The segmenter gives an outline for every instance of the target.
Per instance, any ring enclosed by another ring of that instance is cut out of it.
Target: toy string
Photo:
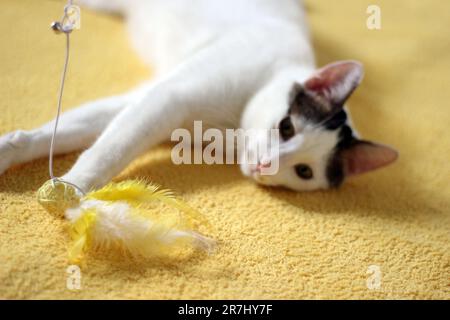
[[[49,159],[49,174],[51,179],[53,180],[57,179],[54,174],[53,167],[54,146],[60,117],[62,106],[62,99],[64,90],[65,82],[66,75],[69,61],[70,45],[70,34],[65,32],[66,38],[66,50],[65,61],[63,70],[61,78],[59,94],[58,98],[57,111],[54,128],[52,134],[50,146]]]
[[[49,173],[53,186],[57,182],[64,183],[72,186],[85,195],[82,189],[74,184],[57,177],[54,174],[53,167],[54,149],[58,126],[61,114],[62,106],[62,101],[65,84],[66,75],[69,63],[70,49],[70,35],[75,27],[74,23],[70,21],[69,12],[70,7],[73,5],[73,0],[69,0],[64,10],[64,15],[60,22],[55,22],[52,24],[52,28],[55,32],[60,33],[64,33],[66,37],[66,49],[65,60],[61,78],[57,107],[57,112],[55,120],[55,124],[53,130],[50,144],[49,157]]]

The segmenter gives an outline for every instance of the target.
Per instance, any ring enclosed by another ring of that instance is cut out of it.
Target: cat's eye
[[[286,141],[287,140],[291,138],[295,135],[295,129],[292,122],[290,117],[286,117],[280,122],[279,126],[279,130],[281,138]]]
[[[309,180],[313,178],[313,172],[311,168],[307,165],[303,164],[298,164],[300,165],[295,166],[295,170],[297,175],[301,178],[305,180]]]

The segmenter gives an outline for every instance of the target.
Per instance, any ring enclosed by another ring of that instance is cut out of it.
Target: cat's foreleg
[[[153,86],[142,100],[128,107],[117,115],[93,145],[81,155],[73,167],[62,179],[75,184],[85,191],[102,186],[108,182],[123,169],[134,159],[152,146],[166,140],[174,129],[182,125],[185,114],[185,109],[178,89],[174,82],[168,81]]]
[[[93,188],[102,187],[123,170],[130,162],[153,146],[169,139],[173,130],[182,127],[188,119],[195,117],[195,113],[208,103],[210,99],[214,100],[214,92],[219,86],[220,81],[211,81],[213,77],[200,70],[207,59],[200,56],[192,63],[188,63],[179,67],[173,72],[150,87],[142,100],[125,109],[113,120],[91,148],[85,151],[79,158],[73,167],[62,179],[75,184],[83,190],[88,191]]]
[[[59,124],[54,149],[55,154],[61,154],[80,150],[89,147],[101,133],[112,119],[121,109],[125,107],[136,94],[136,93],[129,94],[102,99],[88,103],[62,114]],[[24,163],[48,155],[51,138],[54,127],[54,120],[39,128],[27,131],[23,130],[18,130],[0,137],[0,174],[13,165]]]

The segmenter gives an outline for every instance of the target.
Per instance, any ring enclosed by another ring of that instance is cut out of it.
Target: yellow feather
[[[85,198],[106,201],[125,201],[132,205],[137,206],[141,204],[151,202],[157,200],[177,209],[186,214],[189,219],[184,222],[191,223],[195,220],[207,226],[210,226],[208,222],[199,211],[191,207],[183,201],[175,197],[174,193],[170,190],[166,189],[160,189],[160,186],[140,180],[129,180],[117,183],[111,183],[100,189],[89,193]]]
[[[96,218],[96,214],[95,210],[91,209],[85,211],[82,216],[73,223],[71,225],[69,232],[72,242],[68,252],[70,262],[74,263],[78,262],[83,255],[89,248],[92,242],[92,231],[95,224]]]
[[[73,262],[79,262],[84,253],[90,248],[93,242],[96,247],[108,247],[112,245],[118,246],[133,254],[138,254],[146,256],[156,253],[161,253],[169,248],[194,242],[206,250],[210,250],[213,246],[212,240],[190,231],[178,232],[173,241],[166,243],[166,239],[173,239],[169,235],[177,230],[186,230],[186,225],[190,225],[195,220],[207,224],[206,220],[199,212],[175,197],[172,191],[163,189],[156,185],[142,181],[129,181],[111,183],[101,189],[89,193],[82,201],[89,200],[98,200],[106,202],[113,206],[115,203],[126,202],[131,206],[127,216],[129,225],[144,225],[150,222],[150,228],[143,233],[136,230],[132,235],[122,239],[104,236],[96,237],[94,231],[95,223],[101,219],[107,219],[101,212],[99,208],[92,208],[84,211],[80,217],[71,225],[70,232],[72,244],[69,250],[69,259]],[[157,217],[148,217],[151,212],[144,205],[156,200],[185,213],[188,219],[177,219],[172,215],[161,215]]]

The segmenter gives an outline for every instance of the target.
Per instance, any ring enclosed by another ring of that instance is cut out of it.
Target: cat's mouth
[[[252,163],[247,161],[241,162],[241,170],[244,175],[250,178],[256,182],[265,185],[269,185],[271,180],[268,176],[272,165],[271,161],[268,161],[263,158],[261,159],[257,159],[256,163]]]
[[[265,184],[269,183],[268,182],[267,176],[263,174],[264,169],[269,168],[270,166],[270,164],[264,164],[258,163],[258,164],[250,166],[250,176],[258,183]]]
[[[264,168],[270,168],[270,164],[260,164],[259,162],[259,164],[252,166],[251,170],[250,168],[252,174],[262,175],[261,174]]]
[[[261,168],[257,165],[259,164],[241,164],[241,170],[244,175],[257,181],[261,178]]]

